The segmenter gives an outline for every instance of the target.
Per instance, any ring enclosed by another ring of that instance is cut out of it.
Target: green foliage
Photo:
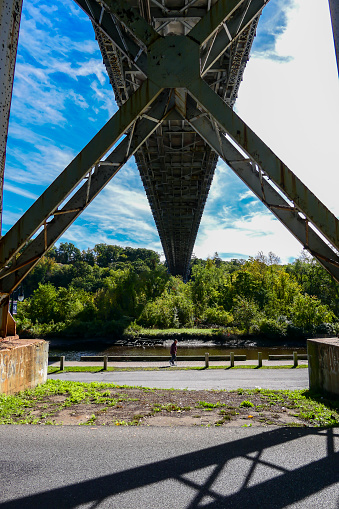
[[[254,301],[241,296],[236,296],[233,308],[233,314],[236,325],[247,332],[249,332],[251,325],[254,321],[260,317],[259,309],[257,305]]]
[[[285,337],[287,334],[288,322],[280,317],[276,319],[264,317],[262,317],[257,324],[257,328],[255,330],[256,333],[263,335],[271,339],[275,339]],[[252,330],[254,333],[254,326]]]
[[[226,311],[224,309],[222,306],[219,306],[211,308],[207,308],[204,313],[204,321],[208,324],[224,326],[228,326],[233,323],[234,317],[233,319],[233,315]]]
[[[166,289],[162,295],[155,300],[147,303],[139,317],[138,323],[145,327],[170,328],[177,328],[193,325],[193,305],[189,298],[188,287],[184,284],[180,278],[171,277]]]
[[[239,407],[243,407],[248,408],[254,407],[254,405],[251,401],[247,400],[245,400],[240,403]]]
[[[196,326],[219,328],[220,333],[249,333],[273,338],[298,337],[313,334],[326,334],[333,335],[339,333],[339,286],[316,261],[305,256],[286,266],[282,266],[278,257],[270,252],[267,257],[261,253],[248,260],[232,260],[225,263],[216,252],[213,259],[201,260],[196,258],[192,260],[191,278],[185,285],[180,277],[171,277],[156,252],[145,249],[98,244],[93,248],[82,252],[71,243],[63,243],[57,248],[52,248],[46,257],[41,260],[24,281],[25,302],[19,303],[17,319],[19,333],[39,337],[62,334],[73,336],[121,336],[127,329],[129,336],[138,335],[141,327],[176,330]]]
[[[334,314],[330,311],[326,305],[322,305],[316,297],[305,294],[303,295],[299,295],[295,297],[291,310],[292,323],[298,327],[303,327],[310,330],[313,326],[317,326],[324,322],[330,323],[334,321]]]

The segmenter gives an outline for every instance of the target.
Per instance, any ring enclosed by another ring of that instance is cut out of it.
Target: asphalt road
[[[318,508],[337,509],[339,504],[339,432],[335,429],[324,430],[292,428],[144,428],[102,427],[2,426],[0,461],[0,509],[87,509],[91,508],[130,509],[190,509],[203,507],[210,509],[228,508],[255,509],[293,508],[300,509]]]
[[[254,369],[214,370],[196,370],[178,371],[167,369],[156,371],[105,372],[91,373],[61,373],[48,376],[52,379],[58,379],[74,381],[91,382],[96,381],[122,384],[127,385],[141,386],[162,388],[191,389],[222,389],[253,388],[258,387],[270,389],[287,389],[291,390],[300,389],[304,389],[309,387],[307,368],[295,369],[266,369],[258,370]]]

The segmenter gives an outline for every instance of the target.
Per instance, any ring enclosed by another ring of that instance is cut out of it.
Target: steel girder
[[[66,230],[110,181],[119,170],[147,139],[151,134],[165,119],[171,115],[171,111],[168,107],[168,92],[163,92],[154,106],[147,112],[152,116],[152,120],[142,117],[137,120],[133,129],[110,154],[105,160],[97,163],[94,167],[89,165],[82,184],[78,189],[62,207],[53,212],[51,208],[49,221],[44,223],[42,231],[34,238],[8,268],[0,273],[0,281],[3,298],[17,287],[28,273]]]
[[[0,235],[1,233],[3,202],[3,183],[5,164],[6,149],[11,100],[18,40],[19,28],[21,16],[22,4],[22,0],[0,0],[0,25],[1,29],[0,34],[0,85],[1,89],[0,98]]]
[[[328,240],[334,247],[339,248],[339,221],[294,174],[244,122],[209,88],[203,80],[199,79],[192,84],[189,91],[202,108],[211,115],[223,131],[227,133],[265,172],[268,176],[289,198]]]
[[[0,242],[0,253],[1,267],[10,261],[27,242],[57,209],[57,208],[78,185],[92,167],[99,163],[101,159],[119,139],[146,110],[152,102],[162,91],[160,87],[147,80],[136,92],[118,111],[93,138],[46,190],[23,215],[11,229],[2,238]]]
[[[320,263],[339,281],[339,257],[335,250],[322,238],[319,231],[314,228],[314,224],[309,221],[287,194],[258,164],[255,160],[243,154],[243,148],[231,142],[222,130],[216,132],[209,116],[201,116],[201,110],[197,109],[194,103],[190,101],[187,107],[186,120],[217,153],[234,172],[262,202],[285,226]]]
[[[220,155],[283,223],[338,281],[338,220],[243,122],[216,91],[202,78],[203,70],[201,62],[207,63],[219,50],[213,48],[221,30],[226,32],[230,45],[235,43],[229,28],[236,18],[239,31],[245,19],[253,27],[253,10],[249,16],[249,1],[219,0],[188,34],[171,37],[161,37],[130,4],[110,0],[100,4],[100,17],[96,22],[105,22],[105,35],[137,70],[142,78],[132,86],[136,89],[120,109],[54,182],[0,241],[0,289],[3,310],[8,302],[8,296],[38,260],[53,244],[133,153],[139,154],[140,161],[146,154],[139,148],[147,146],[148,154],[152,153],[152,142],[145,144],[155,130],[159,142],[163,138],[159,126],[162,122],[165,132],[171,121],[177,133],[181,128],[186,140],[191,138],[193,147],[198,147],[201,139],[211,148],[209,166],[202,172],[205,185],[201,198],[199,187],[192,193],[188,186],[186,196],[176,196],[197,207],[196,195],[200,201],[195,214],[188,251],[184,253],[180,270],[185,275],[197,229],[214,169],[216,153]],[[129,134],[103,163],[102,158],[125,132]],[[85,4],[91,13],[92,20],[96,20],[95,5],[86,0]],[[43,229],[19,256],[16,255],[39,229]],[[142,69],[137,68],[137,62],[147,49],[147,60],[142,59]],[[167,255],[174,251],[174,264],[176,263],[175,242],[173,238],[174,244],[169,245]],[[191,166],[201,170],[202,160],[190,161]],[[265,2],[253,0],[259,14]],[[180,229],[182,217],[172,217]],[[184,169],[186,161],[178,160],[177,165]],[[62,204],[73,191],[76,191],[66,204]],[[170,148],[175,154],[176,148],[174,143]],[[76,189],[85,178],[85,184]],[[147,187],[147,174],[143,180]],[[138,54],[134,44],[140,47]],[[111,25],[106,14],[110,14]],[[243,151],[249,156],[243,158]],[[179,179],[185,178],[182,172]],[[162,201],[158,205],[161,211]],[[4,325],[0,334],[4,334]]]
[[[165,121],[137,152],[135,157],[141,177],[152,211],[169,268],[172,274],[181,274],[185,280],[188,276],[191,256],[202,214],[213,176],[217,160],[217,156],[199,135],[193,133],[187,122],[181,116],[177,120]],[[164,0],[162,14],[152,3],[148,18],[153,27],[159,34],[158,39],[154,34],[153,57],[149,62],[148,74],[159,73],[155,47],[157,43],[160,53],[162,44],[160,35],[165,36],[167,32],[181,36],[187,34],[185,41],[185,51],[191,55],[199,49],[196,44],[190,45],[190,36],[195,43],[202,41],[200,56],[196,56],[195,61],[200,60],[200,71],[212,88],[230,105],[234,104],[257,24],[260,11],[267,2],[262,0],[238,1],[228,2],[227,12],[223,12],[225,5],[221,3],[208,10],[208,1],[191,2],[185,7],[180,6],[181,0]],[[99,14],[98,9],[95,17],[98,23],[93,23],[95,32],[118,104],[121,105],[144,79],[142,72],[131,70],[134,61],[128,59],[98,22]],[[185,113],[187,92],[184,87],[174,89],[173,96],[176,107]],[[128,30],[119,21],[121,34],[129,34]],[[173,85],[168,78],[168,72],[164,71],[167,86]],[[183,59],[182,65],[186,66],[186,73],[190,74],[187,64],[187,59]],[[200,26],[200,32],[197,27],[190,31],[193,25]],[[207,62],[211,54],[213,60]],[[227,40],[223,38],[222,34],[226,34]],[[187,27],[188,20],[191,25]]]

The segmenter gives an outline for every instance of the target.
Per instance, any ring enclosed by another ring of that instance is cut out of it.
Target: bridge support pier
[[[339,338],[329,338],[325,339],[309,339],[307,342],[308,362],[309,376],[309,385],[311,390],[314,391],[327,394],[334,396],[339,397]]]
[[[48,342],[38,339],[26,340],[17,338],[14,342],[10,339],[0,340],[0,393],[9,394],[13,394],[23,390],[34,388],[38,384],[44,383],[47,379],[48,353]]]

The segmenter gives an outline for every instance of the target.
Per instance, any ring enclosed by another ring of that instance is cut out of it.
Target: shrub
[[[271,318],[263,318],[259,323],[259,333],[264,335],[272,339],[286,336],[287,330],[287,323],[282,322]]]
[[[233,322],[233,317],[230,313],[226,312],[222,306],[218,306],[220,307],[207,308],[204,314],[204,318],[206,322],[210,324],[214,324],[223,326],[227,326]]]
[[[317,326],[323,323],[332,323],[334,320],[334,315],[325,304],[324,305],[315,297],[306,294],[296,296],[293,302],[291,313],[292,321],[295,326],[303,328],[307,330],[312,330],[313,326]]]
[[[236,325],[243,329],[248,333],[252,324],[260,319],[261,315],[257,306],[254,301],[241,297],[237,296],[233,307],[233,311],[234,321]]]

